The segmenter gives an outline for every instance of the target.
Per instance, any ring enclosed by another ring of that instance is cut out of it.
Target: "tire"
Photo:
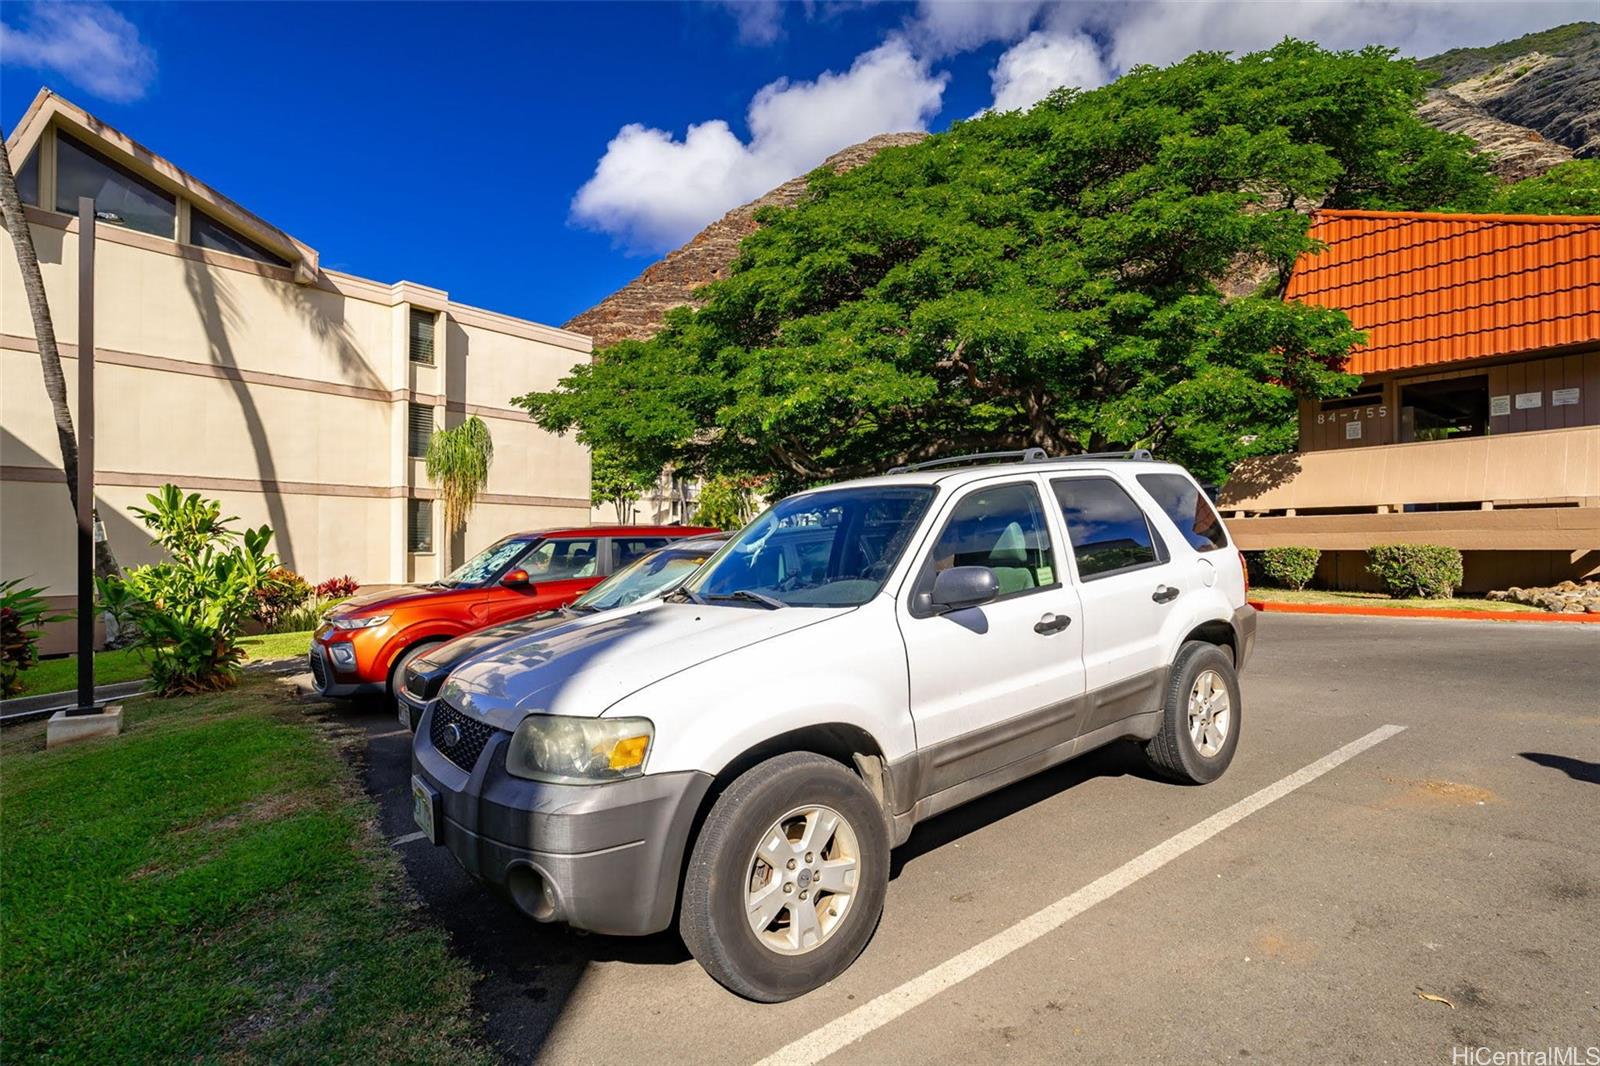
[[[890,845],[882,807],[856,774],[829,758],[802,752],[776,756],[741,775],[715,802],[696,841],[686,873],[679,925],[681,936],[695,958],[716,981],[737,994],[763,1003],[790,1000],[824,985],[848,968],[868,943],[880,919],[887,889]],[[825,834],[828,813],[841,819],[824,850],[805,851],[803,831]],[[759,933],[748,909],[751,898],[763,893],[763,915],[773,914]],[[854,884],[838,894],[817,887],[827,884],[845,887],[844,864],[853,857],[855,862]],[[790,829],[780,841],[776,832],[781,824]],[[822,872],[820,880],[810,880],[813,870]],[[806,921],[806,906],[817,924]],[[786,867],[792,857],[799,872]]]
[[[1170,779],[1189,784],[1206,784],[1219,778],[1231,762],[1239,741],[1242,705],[1239,684],[1232,658],[1226,649],[1204,642],[1187,642],[1179,650],[1168,677],[1160,730],[1144,747],[1145,755],[1156,772]],[[1201,740],[1196,741],[1191,714],[1191,695],[1198,703]],[[1225,707],[1215,696],[1226,697]]]
[[[436,647],[446,642],[446,639],[432,639],[422,641],[409,647],[396,658],[392,664],[388,676],[386,694],[390,700],[395,699],[404,679],[404,670],[410,662]]]

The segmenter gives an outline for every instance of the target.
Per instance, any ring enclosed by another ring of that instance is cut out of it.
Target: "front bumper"
[[[318,692],[326,697],[343,697],[383,691],[386,686],[378,683],[342,681],[338,678],[334,666],[321,642],[314,638],[308,653],[308,665]]]
[[[1242,671],[1253,650],[1256,636],[1258,611],[1247,603],[1234,611],[1231,621],[1235,636],[1235,645],[1237,652],[1235,667],[1237,671]]]
[[[509,896],[522,911],[538,921],[563,921],[577,928],[618,935],[642,935],[662,931],[671,925],[687,842],[700,806],[713,778],[695,771],[650,775],[597,785],[558,785],[518,779],[505,772],[505,749],[511,734],[494,730],[468,771],[446,758],[431,737],[433,718],[445,705],[435,700],[419,721],[413,745],[414,775],[439,794],[435,809],[440,841],[470,874]]]

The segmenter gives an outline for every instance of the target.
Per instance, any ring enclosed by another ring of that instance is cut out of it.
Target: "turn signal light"
[[[618,740],[613,746],[608,757],[609,768],[613,770],[622,770],[639,766],[643,763],[650,741],[650,735],[639,735]]]

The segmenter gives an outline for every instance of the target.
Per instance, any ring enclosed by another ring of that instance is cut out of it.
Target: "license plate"
[[[439,843],[435,822],[435,792],[419,778],[414,776],[411,781],[414,804],[414,822],[423,832],[429,842],[435,844]]]

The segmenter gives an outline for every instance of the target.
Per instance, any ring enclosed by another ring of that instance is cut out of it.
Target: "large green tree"
[[[1295,257],[1310,248],[1306,210],[1312,206],[1466,209],[1488,205],[1496,186],[1466,139],[1436,131],[1415,117],[1426,77],[1385,49],[1337,53],[1291,40],[1252,55],[1197,54],[1166,69],[1143,67],[1092,93],[1061,90],[1026,113],[987,114],[841,175],[817,171],[802,205],[763,211],[730,276],[703,289],[704,307],[675,311],[656,339],[618,344],[547,391],[517,398],[540,425],[622,453],[642,467],[774,475],[779,490],[955,451],[1041,446],[1056,454],[1147,445],[1214,478],[1241,456],[1291,448],[1296,395],[1337,395],[1355,384],[1340,368],[1357,335],[1342,313],[1280,300]]]

